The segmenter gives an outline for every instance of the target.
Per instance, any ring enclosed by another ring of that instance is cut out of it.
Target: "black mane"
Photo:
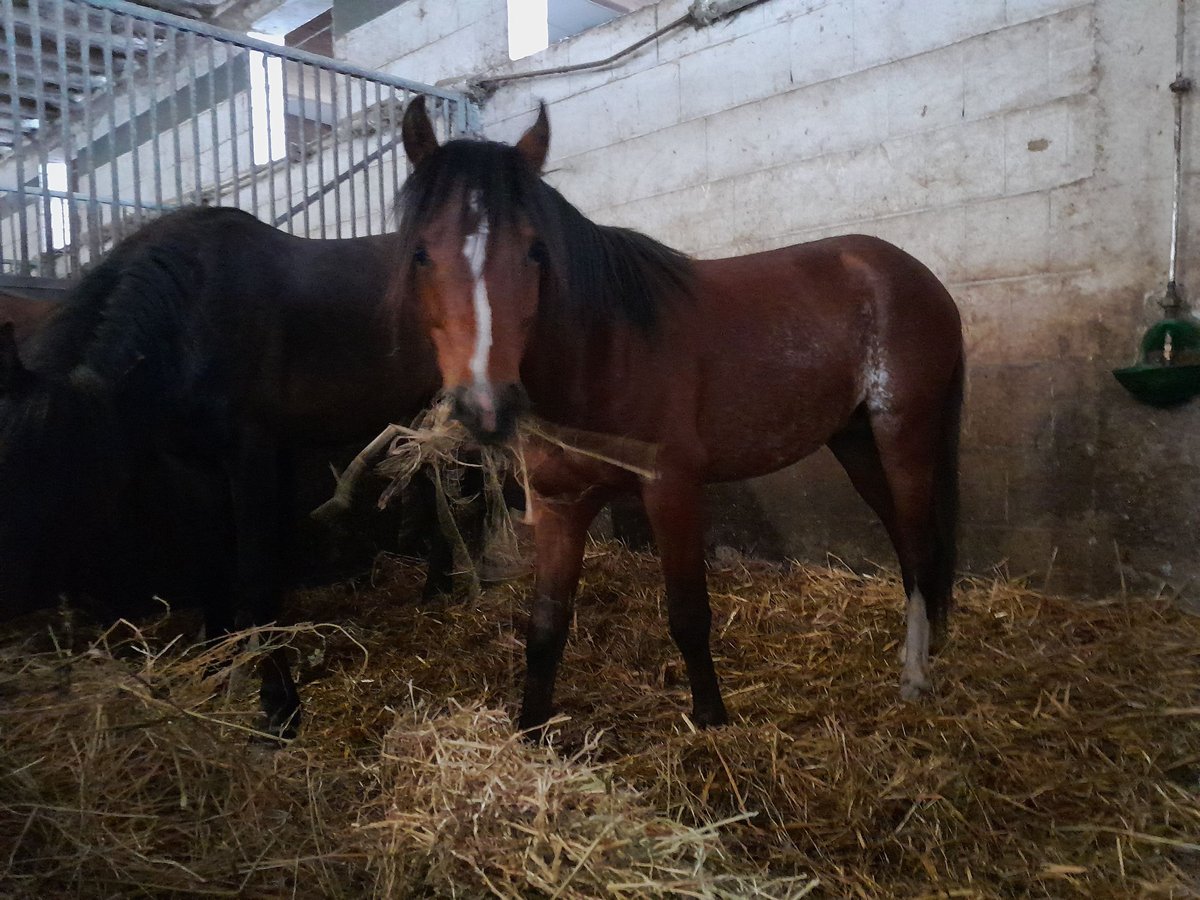
[[[198,253],[203,237],[212,233],[213,218],[246,216],[247,214],[224,208],[198,208],[179,211],[152,222],[118,246],[79,281],[67,296],[62,313],[48,324],[36,342],[34,366],[47,374],[68,375],[84,370],[108,384],[117,384],[136,366],[140,381],[151,382],[168,390],[177,383],[190,353],[187,320],[204,283]]]
[[[417,246],[417,233],[441,205],[477,192],[490,220],[500,227],[511,226],[524,216],[545,244],[545,258],[564,306],[589,319],[621,318],[646,331],[653,329],[664,300],[689,293],[692,276],[692,260],[686,255],[634,230],[593,223],[543,180],[531,168],[513,146],[491,141],[455,140],[438,149],[409,176],[397,199],[400,259],[405,261],[401,278],[411,277],[411,261]]]

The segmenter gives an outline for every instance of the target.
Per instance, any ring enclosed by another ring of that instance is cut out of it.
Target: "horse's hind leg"
[[[940,452],[943,443],[942,424],[937,417],[878,416],[872,423],[861,413],[850,427],[828,443],[849,475],[856,489],[883,521],[898,555],[907,599],[907,624],[901,692],[905,699],[915,699],[929,688],[928,657],[944,641],[951,598],[955,552],[953,522],[943,520],[954,511],[953,497],[944,496],[957,490],[953,472],[944,471],[944,466],[956,464]]]
[[[710,651],[711,611],[707,591],[704,552],[704,529],[705,521],[702,490],[700,485],[664,478],[644,485],[643,498],[660,554],[665,584],[670,632],[685,661],[693,702],[692,720],[701,727],[723,725],[728,721]]]

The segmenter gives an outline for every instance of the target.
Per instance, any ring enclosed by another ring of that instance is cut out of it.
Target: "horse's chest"
[[[529,474],[530,486],[540,495],[547,498],[576,499],[585,491],[596,488],[618,491],[631,489],[636,486],[636,476],[615,466],[534,439],[525,441],[522,447],[525,466]]]

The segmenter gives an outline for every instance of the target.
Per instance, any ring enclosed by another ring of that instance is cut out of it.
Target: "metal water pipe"
[[[1193,81],[1184,75],[1185,25],[1185,0],[1178,0],[1176,36],[1176,78],[1169,86],[1174,96],[1174,131],[1173,135],[1174,167],[1170,241],[1167,286],[1160,303],[1165,317],[1150,327],[1140,342],[1138,360],[1134,365],[1113,371],[1115,378],[1140,401],[1157,406],[1170,406],[1186,401],[1200,392],[1200,325],[1186,310],[1177,272],[1182,181],[1182,125],[1183,99],[1193,88]]]
[[[697,26],[706,26],[757,3],[762,0],[695,0],[689,8],[688,13],[693,23]]]

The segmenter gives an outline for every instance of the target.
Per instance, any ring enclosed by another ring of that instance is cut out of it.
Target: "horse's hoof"
[[[723,704],[719,702],[717,706],[704,709],[693,708],[691,720],[698,728],[705,729],[724,726],[730,722]]]
[[[262,729],[265,734],[269,736],[270,741],[282,744],[293,739],[297,736],[301,719],[301,709],[298,703],[291,711],[277,711],[273,713],[264,712],[264,719]]]
[[[288,691],[284,697],[260,697],[260,704],[263,714],[262,730],[273,738],[284,741],[296,738],[302,717],[302,706],[298,695],[293,691]]]
[[[517,721],[517,728],[526,742],[536,745],[546,744],[549,732],[546,724],[550,717],[549,713],[533,713],[523,710]]]
[[[454,586],[453,577],[448,576],[431,576],[427,579],[421,594],[421,603],[427,605],[440,604],[453,600]]]
[[[901,699],[907,702],[920,702],[932,689],[931,683],[927,678],[921,677],[902,680],[900,691]]]

